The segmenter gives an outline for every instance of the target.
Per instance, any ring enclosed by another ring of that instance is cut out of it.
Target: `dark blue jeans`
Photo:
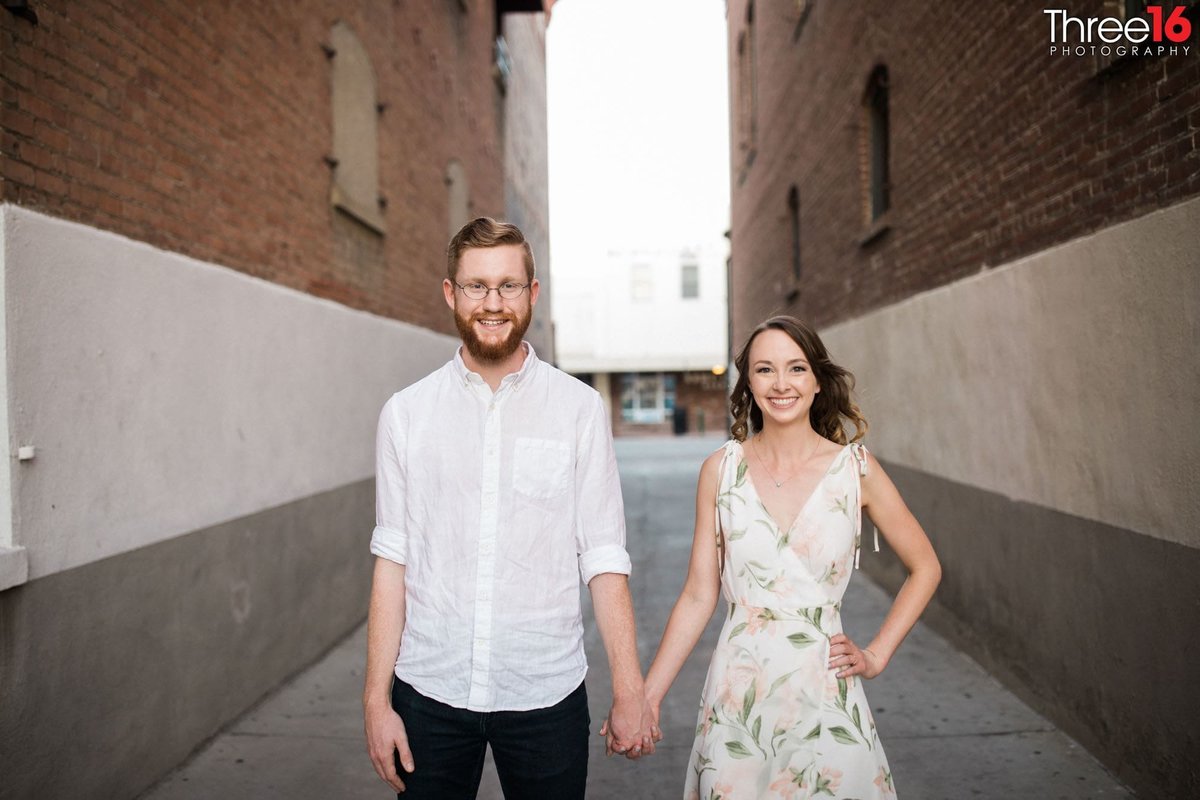
[[[396,763],[407,790],[398,796],[402,800],[474,800],[477,796],[487,746],[491,749],[506,800],[583,800],[586,783],[590,718],[584,684],[558,703],[547,708],[524,711],[475,712],[449,706],[419,694],[410,685],[397,679],[392,683],[392,705],[405,724],[414,762],[414,772],[408,774]]]

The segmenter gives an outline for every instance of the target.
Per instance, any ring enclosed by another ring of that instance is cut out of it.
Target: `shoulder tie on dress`
[[[868,467],[867,450],[863,444],[856,442],[849,445],[851,453],[857,464],[856,481],[858,493],[854,551],[854,566],[857,570],[860,566],[861,537],[862,517],[862,491],[861,478],[867,475]],[[874,552],[879,552],[878,527],[873,527],[873,538]]]
[[[719,562],[719,576],[723,576],[723,571],[725,560],[725,544],[720,513],[720,498],[723,486],[726,465],[734,449],[734,443],[732,439],[723,446],[724,452],[718,468],[716,492],[716,501],[714,505],[714,523],[716,545]]]

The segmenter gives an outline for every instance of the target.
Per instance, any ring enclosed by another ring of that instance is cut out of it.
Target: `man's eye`
[[[502,284],[501,288],[505,290],[512,290],[518,288],[519,284],[512,282],[507,282]]]
[[[485,289],[484,285],[480,283],[470,283],[466,285],[466,289],[473,291],[481,291]]]

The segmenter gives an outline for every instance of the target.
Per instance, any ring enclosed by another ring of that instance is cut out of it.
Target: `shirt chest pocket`
[[[515,442],[514,453],[513,484],[515,491],[526,496],[543,500],[556,498],[566,492],[571,482],[572,453],[568,443],[556,440],[529,438],[519,438]]]

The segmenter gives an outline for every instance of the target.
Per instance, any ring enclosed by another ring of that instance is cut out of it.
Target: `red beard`
[[[532,316],[531,312],[522,317],[512,313],[497,313],[479,312],[465,318],[456,312],[454,316],[459,334],[468,352],[472,357],[481,362],[501,362],[511,356],[521,344],[524,335],[530,325]],[[497,342],[484,342],[477,334],[474,325],[478,319],[507,319],[511,324],[508,336]]]

